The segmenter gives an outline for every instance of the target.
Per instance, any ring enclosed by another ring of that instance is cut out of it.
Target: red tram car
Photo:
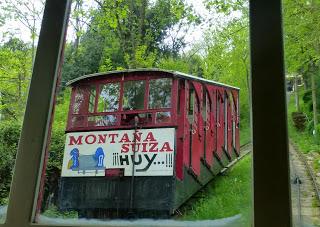
[[[77,209],[84,217],[100,217],[109,214],[135,214],[140,217],[149,214],[171,214],[231,161],[238,156],[240,151],[239,138],[239,89],[234,87],[178,72],[156,69],[136,69],[93,74],[80,77],[69,82],[72,92],[66,132],[66,139],[59,195],[61,209]]]

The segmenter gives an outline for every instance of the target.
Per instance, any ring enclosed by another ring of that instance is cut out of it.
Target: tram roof
[[[122,74],[134,72],[163,72],[171,74],[175,77],[183,78],[207,83],[226,87],[235,89],[240,90],[240,88],[221,83],[195,76],[184,73],[178,71],[170,70],[166,70],[155,68],[140,68],[136,69],[131,69],[119,70],[90,74],[81,76],[70,81],[66,83],[67,86],[72,85],[77,82],[87,79],[93,78],[101,76],[118,74]]]

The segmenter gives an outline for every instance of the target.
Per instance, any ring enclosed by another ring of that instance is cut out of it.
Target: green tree
[[[7,204],[8,197],[10,189],[12,175],[12,171],[14,166],[15,161],[15,157],[18,144],[18,141],[20,133],[20,129],[21,125],[16,121],[0,121],[0,205]]]
[[[153,65],[157,55],[161,53],[177,53],[184,45],[184,37],[172,37],[172,44],[170,47],[165,44],[165,39],[169,36],[169,32],[176,26],[180,29],[187,27],[199,22],[199,17],[195,16],[191,7],[186,5],[183,0],[158,0],[153,3],[147,0],[142,0],[136,1],[130,0],[126,1],[122,0],[113,1],[109,0],[95,0],[100,6],[94,19],[94,25],[97,30],[104,34],[109,35],[111,30],[118,42],[118,46],[124,57],[126,65],[124,66],[131,68]]]
[[[210,79],[231,85],[241,88],[240,97],[241,122],[246,124],[247,128],[249,125],[250,88],[249,77],[249,53],[248,30],[248,19],[245,14],[241,19],[235,19],[230,21],[223,27],[207,33],[205,42],[206,50],[203,62],[203,69],[205,78]]]
[[[0,6],[2,10],[7,12],[6,14],[8,18],[15,18],[30,34],[30,38],[32,41],[32,59],[34,59],[36,47],[35,43],[39,33],[39,28],[38,23],[39,25],[41,21],[44,8],[44,1],[42,0],[31,1],[25,0],[15,0],[17,1],[4,0],[4,3]]]
[[[30,68],[31,70],[31,54],[32,52],[28,46],[20,40],[16,38],[13,38],[6,43],[0,46],[0,73],[1,77],[0,90],[0,112],[2,120],[8,119],[21,120],[23,116],[24,112],[24,108],[27,95],[28,87],[31,75]]]
[[[318,28],[320,24],[320,17],[319,13],[320,6],[320,2],[316,0],[311,1],[301,0],[295,0],[291,1],[287,0],[283,3],[284,13],[285,48],[285,55],[287,74],[300,74],[303,76],[306,87],[307,88],[311,86],[313,108],[313,122],[314,124],[313,129],[317,138],[317,126],[318,118],[317,109],[317,96],[316,91],[317,85],[315,84],[319,81],[320,67],[320,42],[319,38],[320,32]]]

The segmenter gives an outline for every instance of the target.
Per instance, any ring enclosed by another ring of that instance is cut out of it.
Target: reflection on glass
[[[157,112],[156,115],[156,123],[167,123],[171,122],[171,113],[169,112]]]
[[[84,99],[84,90],[82,88],[78,87],[76,89],[74,100],[73,109],[73,113],[75,114],[79,114],[81,107],[82,109],[82,105],[84,102],[83,103]]]
[[[195,93],[193,88],[190,88],[189,91],[189,109],[188,113],[189,115],[193,115],[194,107],[194,97]]]
[[[5,221],[7,210],[7,206],[5,205],[1,206],[0,204],[0,224],[4,223]]]
[[[90,89],[89,104],[89,112],[92,113],[95,111],[95,104],[96,92],[96,88],[95,86],[91,86]]]
[[[132,110],[143,109],[144,107],[144,103],[145,85],[145,81],[126,81],[128,82],[124,82],[124,86],[123,103],[123,110]]]
[[[152,123],[152,113],[142,113],[138,114],[134,113],[135,114],[122,114],[121,117],[121,125],[128,125],[132,126],[135,125],[135,116],[139,117],[138,118],[138,123],[139,125],[143,124]]]
[[[73,116],[71,120],[71,126],[72,128],[77,127],[84,127],[85,125],[85,117],[83,116]]]
[[[120,85],[119,83],[118,83],[110,83],[108,84],[100,85],[100,93],[98,101],[98,112],[109,112],[118,110],[119,106]]]
[[[170,108],[171,104],[171,95],[172,79],[168,78],[164,78],[160,79],[150,80],[149,85],[149,109],[166,108]]]
[[[106,115],[104,116],[92,116],[88,117],[88,126],[110,126],[115,125],[117,121],[117,117],[114,115]]]

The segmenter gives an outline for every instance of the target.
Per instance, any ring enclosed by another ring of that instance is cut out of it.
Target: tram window
[[[117,117],[114,115],[107,115],[103,116],[89,116],[88,118],[88,122],[89,126],[111,126],[116,125],[117,121]]]
[[[79,113],[82,108],[83,103],[84,99],[84,90],[81,88],[77,88],[75,92],[73,108],[73,114],[79,114]]]
[[[71,122],[71,127],[84,127],[85,125],[85,117],[83,116],[73,116]]]
[[[194,94],[195,96],[194,90],[195,89],[191,88],[189,90],[189,108],[188,115],[192,116],[194,111]]]
[[[120,83],[107,83],[109,84],[100,85],[100,89],[99,90],[100,92],[98,100],[98,107],[97,111],[100,112],[110,112],[115,111],[119,109],[119,105],[120,87]]]
[[[184,83],[183,85],[184,81],[182,80],[180,80],[178,86],[178,91],[177,106],[177,112],[179,116],[181,112],[181,102],[182,92],[184,92]]]
[[[157,112],[156,115],[156,123],[167,123],[171,122],[171,113],[169,112]]]
[[[172,79],[168,78],[164,78],[160,79],[156,79],[150,80],[149,85],[149,109],[168,108],[172,107],[171,106],[171,95]]]
[[[96,88],[95,86],[91,86],[90,88],[89,99],[89,106],[88,111],[91,113],[95,112],[95,104],[96,92]]]
[[[205,122],[206,120],[206,115],[207,115],[206,113],[208,108],[207,103],[208,95],[207,97],[207,92],[204,92],[203,98],[202,102],[203,100],[202,113],[202,117]]]
[[[129,110],[144,109],[144,102],[145,86],[146,82],[144,81],[125,81],[124,84],[123,104],[123,110]]]
[[[220,105],[221,101],[220,103],[220,98],[217,94],[216,108],[217,106],[216,111],[216,119],[218,127],[220,127]]]

